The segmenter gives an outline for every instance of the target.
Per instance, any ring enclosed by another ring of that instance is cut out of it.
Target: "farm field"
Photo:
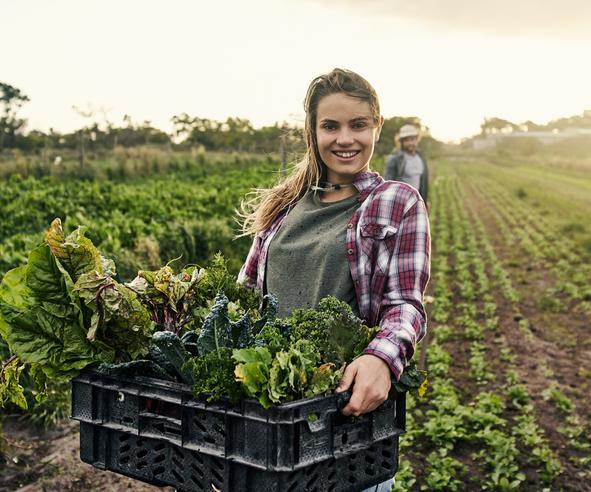
[[[395,490],[591,491],[591,406],[588,399],[591,388],[591,170],[572,167],[498,162],[485,156],[459,155],[433,160],[430,213],[433,253],[428,303],[430,331],[417,356],[429,372],[430,387],[424,398],[408,397],[407,432],[401,439],[401,455]],[[268,185],[277,178],[278,165],[270,159],[232,160],[198,164],[166,173],[125,180],[60,180],[12,177],[0,182],[0,275],[23,262],[26,254],[55,216],[61,216],[70,230],[81,223],[98,247],[117,261],[120,276],[127,281],[138,268],[154,268],[182,255],[180,263],[205,263],[220,249],[236,272],[251,245],[249,239],[232,240],[237,230],[232,216],[242,197],[252,187]],[[101,472],[77,461],[77,424],[53,422],[68,413],[66,389],[57,387],[54,406],[37,408],[34,422],[50,424],[47,432],[36,430],[13,410],[3,417],[0,438],[0,490],[53,490],[149,490],[156,489],[107,472]]]
[[[589,227],[591,211],[586,193],[591,177],[568,180],[567,171],[557,187],[555,180],[539,178],[555,174],[548,168],[494,165],[488,162],[459,159],[436,162],[431,215],[433,247],[430,336],[422,348],[433,386],[426,401],[412,401],[408,434],[402,440],[402,458],[396,490],[591,490],[591,452],[589,436],[591,409],[587,396],[590,390],[591,342],[589,327],[591,291]]]

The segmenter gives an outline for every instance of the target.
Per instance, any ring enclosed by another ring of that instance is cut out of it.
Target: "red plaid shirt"
[[[348,225],[344,253],[348,261],[356,292],[359,310],[366,324],[382,328],[363,353],[376,355],[387,362],[397,380],[413,354],[416,344],[426,333],[426,315],[422,300],[430,272],[430,241],[429,224],[425,205],[417,191],[410,186],[400,182],[386,181],[377,173],[368,171],[357,174],[354,184],[359,193],[358,198],[360,205]],[[293,205],[278,215],[268,229],[256,235],[245,263],[242,267],[238,279],[250,287],[264,289],[266,261],[269,245]]]

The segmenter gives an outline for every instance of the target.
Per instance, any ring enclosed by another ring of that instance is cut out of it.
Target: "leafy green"
[[[222,255],[218,253],[214,256],[209,265],[204,272],[204,276],[200,282],[197,290],[201,300],[201,305],[205,305],[207,301],[215,297],[219,292],[223,292],[231,302],[237,304],[242,311],[246,313],[250,313],[258,311],[259,306],[262,301],[260,291],[248,288],[236,282],[236,277],[230,274],[228,269],[227,262]]]
[[[276,296],[272,294],[268,294],[263,297],[262,302],[261,302],[263,306],[262,313],[259,319],[254,323],[253,330],[254,334],[258,334],[265,325],[274,323],[277,317],[278,304],[278,300]]]
[[[428,383],[426,371],[420,370],[418,368],[415,361],[413,360],[405,368],[398,382],[393,382],[393,387],[400,393],[413,390],[416,390],[421,398],[424,394]]]
[[[190,325],[192,320],[192,311],[198,301],[197,285],[205,277],[205,271],[194,267],[188,267],[175,274],[171,267],[167,265],[156,271],[140,271],[135,279],[126,285],[140,296],[145,306],[150,310],[151,316],[160,330],[170,331],[179,334],[184,327]]]
[[[317,309],[296,310],[284,321],[293,327],[292,340],[310,340],[319,350],[323,360],[340,366],[358,356],[374,337],[378,330],[363,325],[361,320],[355,315],[348,304],[332,296],[321,299]]]
[[[59,262],[67,272],[74,283],[81,274],[91,272],[106,273],[113,275],[115,270],[113,261],[103,259],[98,250],[89,239],[84,236],[83,230],[79,228],[67,237],[63,230],[60,218],[55,218],[49,229],[44,235],[45,242],[49,247],[53,255]]]
[[[96,372],[100,375],[114,377],[123,377],[132,378],[136,376],[150,377],[158,379],[169,380],[174,381],[175,379],[157,363],[151,360],[135,360],[129,362],[110,364],[105,363],[101,364],[96,368]]]
[[[229,300],[222,292],[216,295],[213,307],[203,323],[197,343],[200,355],[204,355],[212,351],[217,350],[223,347],[227,348],[231,347],[231,341],[230,320],[228,314],[228,306]]]
[[[141,303],[136,293],[108,276],[94,272],[81,275],[73,288],[84,301],[86,306],[92,313],[90,324],[88,328],[87,338],[91,341],[105,340],[117,350],[115,359],[138,358],[146,355],[153,327],[149,312]],[[125,351],[125,355],[120,352]]]
[[[332,391],[336,388],[344,373],[345,365],[340,368],[336,368],[334,364],[330,363],[324,363],[314,369],[309,385],[309,387],[304,393],[304,397],[309,397],[328,393]]]
[[[218,350],[210,352],[205,355],[188,359],[182,370],[191,371],[194,381],[192,391],[195,396],[205,398],[209,401],[214,401],[227,398],[231,403],[235,403],[244,396],[244,391],[243,386],[234,378],[234,363],[232,359],[232,349],[228,348],[221,348]]]
[[[23,388],[19,382],[20,376],[25,366],[17,357],[12,357],[2,364],[0,368],[0,406],[4,406],[9,401],[10,401],[21,408],[26,410],[28,405]]]
[[[65,271],[53,256],[48,246],[43,244],[31,251],[27,265],[13,270],[7,273],[0,288],[0,314],[3,320],[3,328],[6,332],[6,339],[12,352],[18,355],[23,362],[40,364],[47,376],[66,376],[74,374],[80,369],[95,361],[113,361],[115,354],[114,349],[104,343],[93,344],[88,340],[80,300],[74,288],[70,275]],[[11,289],[13,285],[18,285],[16,290]]]
[[[342,376],[342,370],[335,370],[334,365],[330,363],[320,364],[320,353],[309,340],[298,340],[286,350],[278,351],[273,358],[267,347],[256,347],[233,351],[233,357],[236,362],[235,374],[238,381],[243,384],[249,396],[257,398],[266,409],[274,403],[282,403],[304,397],[308,397],[326,393],[333,390]]]
[[[183,369],[185,363],[189,358],[189,354],[185,348],[180,338],[172,332],[165,331],[155,332],[152,338],[152,344],[159,348],[168,363],[166,367],[172,367],[176,376],[183,382],[189,384],[193,384],[193,378],[191,372]]]
[[[135,293],[113,280],[114,267],[111,261],[104,259],[80,229],[67,236],[63,232],[60,221],[56,219],[45,236],[45,241],[30,252],[27,264],[7,272],[0,285],[0,333],[7,343],[11,352],[38,374],[42,372],[53,381],[67,380],[83,368],[93,363],[126,361],[147,354],[152,325],[148,312],[140,304]]]
[[[237,321],[230,324],[230,328],[232,340],[232,347],[239,348],[244,348],[253,344],[254,340],[252,329],[252,322],[249,315],[247,313]]]
[[[273,356],[279,351],[288,349],[289,341],[288,335],[291,327],[288,325],[284,325],[277,321],[263,326],[263,327],[257,334],[254,340],[254,344],[259,347],[267,347]]]
[[[264,347],[249,348],[236,350],[232,351],[232,358],[237,362],[234,372],[237,381],[243,384],[246,392],[249,396],[260,398],[261,402],[264,406],[271,401],[268,396],[267,385],[270,376],[269,372],[272,360],[272,357],[268,349]]]

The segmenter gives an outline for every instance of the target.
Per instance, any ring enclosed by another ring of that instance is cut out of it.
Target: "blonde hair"
[[[326,167],[320,156],[317,143],[316,130],[318,102],[325,96],[336,93],[342,93],[361,99],[369,104],[372,117],[377,125],[380,120],[380,109],[377,94],[373,87],[361,76],[350,70],[336,68],[329,73],[316,77],[309,86],[304,101],[304,107],[306,115],[304,129],[306,151],[302,160],[297,163],[289,176],[272,188],[266,189],[254,189],[247,195],[252,197],[243,200],[237,213],[242,231],[241,236],[256,234],[269,228],[276,216],[304,195],[309,188],[314,185],[318,186],[325,177]]]

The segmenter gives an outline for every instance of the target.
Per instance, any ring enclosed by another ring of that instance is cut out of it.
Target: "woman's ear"
[[[380,115],[380,119],[378,124],[376,133],[375,138],[375,142],[376,144],[379,140],[381,132],[384,122],[384,117]]]

